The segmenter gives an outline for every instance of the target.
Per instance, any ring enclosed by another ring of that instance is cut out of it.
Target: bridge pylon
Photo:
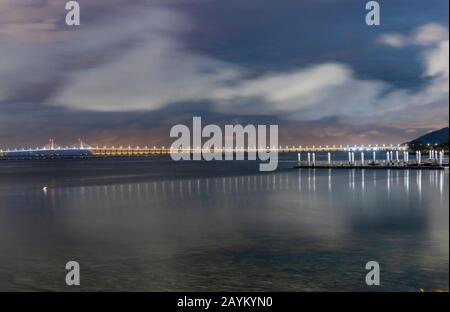
[[[48,143],[48,144],[44,146],[44,149],[53,150],[57,150],[55,149],[59,148],[61,147],[55,144],[55,139],[53,138],[49,138]]]
[[[93,148],[90,145],[85,142],[80,138],[78,138],[77,141],[77,148],[82,149],[88,149]]]

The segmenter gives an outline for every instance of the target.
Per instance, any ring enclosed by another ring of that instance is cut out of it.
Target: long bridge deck
[[[109,157],[132,156],[166,155],[180,153],[184,154],[211,153],[251,153],[266,152],[289,153],[337,152],[354,151],[406,151],[409,147],[397,145],[367,146],[345,146],[304,146],[290,147],[286,146],[261,148],[223,148],[210,150],[198,148],[176,149],[161,147],[116,147],[112,146],[96,147],[87,146],[71,147],[64,147],[48,146],[41,148],[25,148],[0,150],[0,158],[47,158],[51,157],[55,158],[74,157]]]

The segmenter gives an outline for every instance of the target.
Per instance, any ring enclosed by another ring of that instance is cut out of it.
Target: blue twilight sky
[[[65,0],[0,0],[0,148],[24,145],[43,145],[50,136],[62,144],[70,144],[80,137],[92,144],[134,144],[145,145],[170,144],[169,128],[178,123],[190,124],[193,116],[203,116],[203,123],[234,124],[279,124],[281,144],[351,144],[400,143],[449,124],[448,94],[449,58],[448,19],[448,0],[381,0],[381,26],[370,27],[365,24],[365,1],[361,0],[122,0],[81,0],[81,26],[73,28],[65,25]]]

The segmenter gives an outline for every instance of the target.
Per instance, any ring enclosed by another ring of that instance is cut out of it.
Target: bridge
[[[166,155],[176,153],[190,154],[201,153],[239,153],[262,152],[293,153],[343,152],[368,151],[408,151],[408,145],[395,145],[391,144],[375,145],[335,145],[287,146],[246,147],[221,148],[207,149],[199,147],[192,147],[177,149],[153,146],[152,147],[146,146],[93,146],[84,142],[80,138],[76,145],[63,147],[56,144],[54,139],[50,139],[46,146],[32,148],[0,149],[0,157],[70,157],[83,156],[106,157],[135,156]]]

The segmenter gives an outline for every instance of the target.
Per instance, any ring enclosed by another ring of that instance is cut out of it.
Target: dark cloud
[[[375,142],[398,143],[409,139],[412,133],[445,126],[448,122],[448,26],[448,1],[436,1],[425,10],[421,1],[384,2],[382,26],[376,30],[363,24],[364,9],[360,1],[206,1],[132,1],[112,0],[80,1],[83,16],[81,28],[71,29],[63,24],[64,10],[59,0],[4,0],[0,8],[0,146],[11,146],[37,144],[56,134],[66,145],[80,136],[98,144],[131,142],[138,145],[167,144],[170,126],[182,122],[189,122],[193,115],[202,116],[207,123],[276,123],[280,125],[282,144],[302,144],[339,142],[343,144]]]

